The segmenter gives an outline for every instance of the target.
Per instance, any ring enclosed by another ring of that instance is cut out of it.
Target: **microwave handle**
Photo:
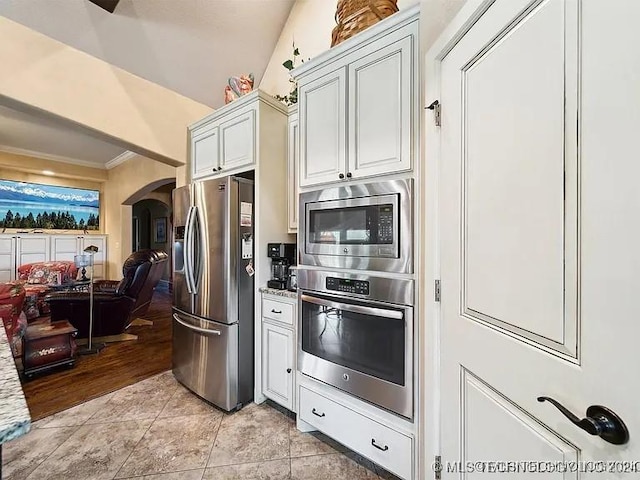
[[[351,304],[332,301],[302,294],[300,299],[304,302],[312,303],[318,305],[334,308],[340,310],[369,315],[400,320],[404,319],[404,314],[399,311]]]

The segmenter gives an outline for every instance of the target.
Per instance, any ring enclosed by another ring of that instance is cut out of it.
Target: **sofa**
[[[70,261],[52,261],[50,262],[37,262],[21,265],[18,269],[18,277],[17,281],[24,286],[26,293],[26,299],[24,308],[27,319],[32,320],[40,316],[47,315],[50,313],[48,305],[44,300],[47,294],[60,285],[72,282],[76,279],[77,273],[77,268],[74,262]]]
[[[0,314],[9,343],[14,357],[20,357],[22,349],[22,339],[27,327],[27,319],[23,309],[26,294],[25,289],[21,284],[11,283],[0,283]]]
[[[165,251],[146,249],[132,253],[123,264],[123,279],[117,282],[94,282],[93,306],[93,336],[99,337],[121,335],[134,317],[147,309],[154,290],[164,269],[168,256]],[[90,292],[52,292],[44,298],[50,306],[51,322],[66,319],[78,330],[78,338],[88,338],[89,321]]]

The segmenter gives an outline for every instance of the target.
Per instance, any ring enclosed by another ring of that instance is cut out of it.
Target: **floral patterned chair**
[[[25,313],[22,311],[26,293],[24,288],[21,284],[11,283],[0,283],[0,313],[11,348],[14,357],[20,357],[22,348],[22,338],[27,327],[27,319]]]
[[[74,262],[70,261],[53,261],[49,262],[38,262],[26,264],[18,267],[18,282],[24,285],[26,293],[26,299],[24,308],[27,319],[31,320],[50,313],[49,305],[44,300],[45,296],[49,293],[57,286],[74,281],[77,275],[77,268]]]

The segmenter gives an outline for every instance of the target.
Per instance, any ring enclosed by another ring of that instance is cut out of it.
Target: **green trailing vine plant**
[[[283,96],[279,95],[275,95],[275,98],[289,106],[297,103],[298,99],[298,88],[297,83],[294,79],[290,77],[289,80],[291,84],[291,89],[288,95]],[[299,49],[295,45],[294,41],[292,45],[293,53],[293,58],[285,61],[282,65],[289,71],[293,70],[297,66],[296,64],[297,60],[300,55]],[[300,63],[304,63],[304,60],[300,59]]]

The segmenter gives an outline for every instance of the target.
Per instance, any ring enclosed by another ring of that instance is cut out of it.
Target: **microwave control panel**
[[[393,244],[393,207],[390,205],[383,205],[379,207],[378,216],[378,244]]]
[[[327,290],[330,290],[365,295],[369,295],[369,282],[367,281],[346,279],[331,277],[326,277],[326,286]]]

